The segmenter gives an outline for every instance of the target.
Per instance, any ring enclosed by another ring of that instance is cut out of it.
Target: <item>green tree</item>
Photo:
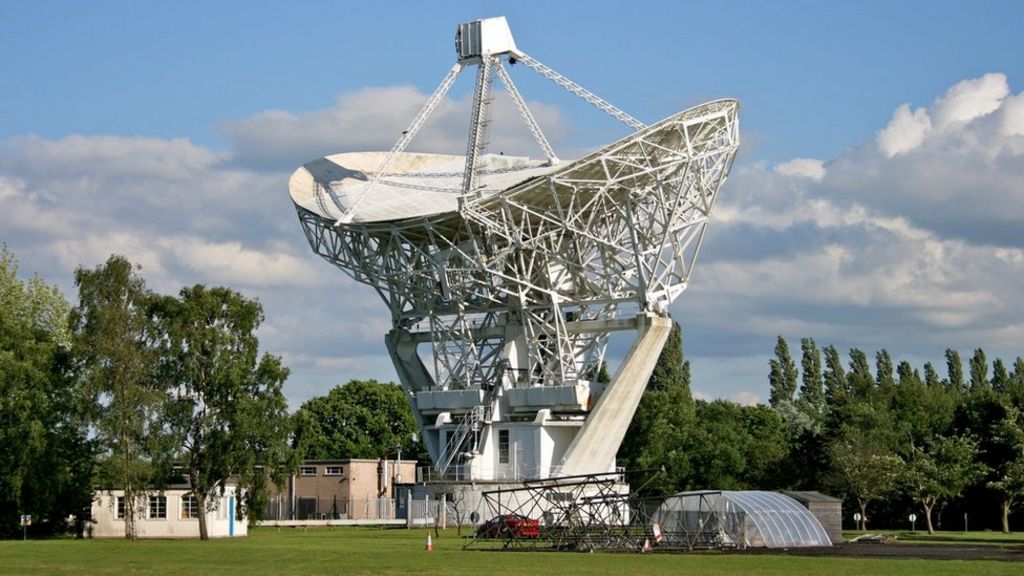
[[[959,437],[937,437],[924,447],[913,446],[905,464],[905,479],[911,494],[922,506],[925,516],[929,534],[934,534],[932,519],[933,508],[938,501],[958,496],[969,486],[984,477],[988,467],[975,461],[979,451],[977,443],[969,438]]]
[[[846,428],[831,448],[833,481],[837,488],[856,499],[861,517],[861,529],[865,529],[868,522],[867,508],[870,503],[890,494],[897,486],[903,464],[899,457],[883,442],[876,435],[852,428]]]
[[[996,358],[993,363],[993,374],[991,383],[994,390],[1001,393],[1005,392],[1010,382],[1010,376],[1002,359],[1000,358]]]
[[[215,492],[223,491],[228,477],[235,476],[257,486],[239,486],[251,494],[256,490],[266,491],[265,477],[270,473],[279,484],[290,470],[280,465],[289,462],[288,445],[291,422],[281,387],[289,373],[278,358],[268,355],[259,356],[259,343],[255,333],[264,319],[261,305],[228,288],[198,285],[181,290],[179,298],[170,297],[154,298],[151,310],[161,334],[161,376],[168,386],[163,405],[164,424],[178,447],[177,453],[199,510],[213,511],[216,503]],[[202,512],[198,517],[201,540],[209,539],[206,514]],[[252,514],[261,512],[258,506],[250,506]]]
[[[730,490],[749,488],[747,471],[750,439],[743,420],[742,407],[732,402],[720,399],[710,402],[699,401],[695,403],[696,415],[692,440],[687,448],[692,472],[685,486],[676,487],[674,491],[684,488],[695,489],[705,489],[712,488]]]
[[[890,401],[895,391],[894,366],[892,358],[888,350],[882,349],[876,353],[876,388],[879,396],[878,400],[884,403]]]
[[[825,398],[821,354],[812,338],[803,338],[801,342],[802,356],[801,363],[803,371],[802,382],[800,393],[800,398],[802,406],[815,423],[820,423],[825,409]]]
[[[857,348],[850,349],[850,370],[847,377],[853,396],[856,400],[863,401],[869,400],[873,397],[873,393],[875,385],[875,380],[873,376],[865,353],[861,350]]]
[[[825,349],[825,371],[823,376],[825,388],[826,405],[833,407],[837,407],[845,404],[848,400],[849,394],[847,377],[845,372],[839,352],[834,346],[830,345]]]
[[[907,361],[901,361],[897,368],[898,378],[891,405],[894,419],[899,424],[911,443],[922,442],[931,437],[934,432],[932,427],[928,404],[928,391],[917,373]]]
[[[33,532],[54,533],[66,529],[65,519],[73,515],[80,521],[86,521],[91,500],[92,443],[88,441],[81,393],[72,371],[68,323],[69,305],[57,288],[48,285],[37,276],[23,282],[19,278],[16,258],[4,245],[0,250],[0,471],[0,537],[20,534],[18,515],[25,512],[33,516]]]
[[[304,459],[362,458],[380,458],[401,445],[403,453],[411,459],[425,459],[426,455],[421,443],[413,439],[417,429],[410,407],[402,389],[394,383],[380,383],[375,380],[351,380],[347,384],[335,387],[327,395],[313,398],[303,403],[298,412],[300,421],[299,436],[304,443]]]
[[[966,391],[963,375],[963,368],[960,356],[958,351],[953,349],[946,349],[945,355],[947,366],[947,378],[946,382],[948,387],[955,392],[962,392]]]
[[[124,491],[125,538],[135,539],[137,518],[143,505],[146,491],[162,480],[152,458],[155,438],[159,437],[160,427],[156,412],[162,395],[157,385],[153,368],[156,362],[154,333],[146,309],[150,294],[138,269],[123,256],[110,256],[106,263],[91,270],[80,267],[74,272],[79,294],[79,304],[72,312],[74,351],[84,386],[94,400],[94,432],[101,451],[97,481],[105,488],[119,488]]]
[[[991,385],[988,376],[988,365],[985,353],[982,348],[977,348],[969,362],[971,380],[970,385],[972,390],[976,390],[982,388],[987,388]]]
[[[994,490],[999,494],[1001,501],[1001,521],[1003,533],[1010,534],[1009,517],[1012,510],[1024,500],[1024,422],[1021,411],[1015,407],[1008,410],[1005,418],[996,425],[995,433],[1002,441],[1010,447],[1010,455],[995,466],[995,478],[986,484],[990,489]]]
[[[770,385],[770,406],[776,407],[783,403],[791,404],[797,389],[798,373],[795,363],[790,355],[787,342],[780,334],[775,349],[775,358],[770,361],[769,381]]]
[[[685,389],[685,395],[690,396],[690,366],[683,353],[681,327],[678,322],[674,322],[672,328],[660,355],[647,385],[647,390],[664,391],[681,387]]]
[[[739,411],[740,423],[746,435],[743,439],[744,465],[741,477],[745,488],[764,489],[770,490],[788,487],[794,480],[787,476],[787,459],[790,448],[789,436],[786,425],[780,413],[764,405],[740,406]]]
[[[681,329],[679,323],[675,323],[659,356],[654,370],[621,445],[617,457],[620,464],[629,470],[637,471],[637,476],[630,480],[645,494],[665,495],[675,493],[689,482],[691,475],[691,462],[687,447],[692,439],[694,420],[694,408],[690,388],[690,365],[683,353]]]
[[[924,366],[924,379],[926,387],[933,389],[941,385],[941,380],[933,364],[927,361]]]

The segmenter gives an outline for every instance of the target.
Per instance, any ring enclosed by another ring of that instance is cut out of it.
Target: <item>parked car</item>
[[[515,514],[507,514],[494,517],[481,525],[477,530],[477,538],[500,539],[523,538],[538,538],[540,534],[540,521]]]

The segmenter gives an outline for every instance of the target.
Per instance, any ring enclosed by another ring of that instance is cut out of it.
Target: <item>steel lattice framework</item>
[[[386,341],[414,409],[422,392],[479,391],[463,413],[463,422],[490,421],[502,390],[529,387],[566,387],[589,381],[602,363],[610,331],[636,328],[636,314],[662,315],[687,285],[719,190],[726,178],[739,143],[737,101],[720,100],[696,106],[647,127],[513,47],[503,58],[487,53],[470,61],[479,67],[472,122],[463,173],[392,173],[387,170],[403,158],[405,147],[451,85],[465,61],[453,67],[395,147],[361,174],[364,183],[346,193],[326,175],[302,182],[314,200],[295,203],[301,224],[312,250],[359,281],[373,287],[389,307],[394,325]],[[560,163],[503,66],[519,60],[639,131],[578,160]],[[495,75],[504,83],[548,160],[548,169],[530,171],[512,185],[496,189],[487,185],[488,174],[481,166],[489,86]],[[454,209],[431,214],[370,220],[357,218],[361,203],[373,201],[377,188],[414,188],[457,197]],[[463,445],[468,429],[454,441],[425,437],[435,464],[457,462],[457,452],[474,449]],[[463,184],[454,191],[430,182],[453,182]],[[430,354],[423,355],[416,346],[430,343]],[[415,411],[422,427],[429,426],[420,409]]]
[[[459,212],[438,217],[379,223],[351,223],[341,226],[316,213],[299,207],[300,220],[313,251],[377,290],[391,310],[396,328],[426,328],[435,336],[436,385],[442,388],[476,386],[499,381],[496,351],[505,345],[502,328],[510,317],[518,319],[533,344],[528,355],[539,370],[529,378],[549,383],[570,383],[602,359],[604,334],[588,332],[584,320],[613,318],[622,307],[664,309],[686,286],[720,187],[726,177],[738,143],[737,102],[726,99],[693,108],[654,125],[543,178],[537,178],[497,196],[464,198]]]

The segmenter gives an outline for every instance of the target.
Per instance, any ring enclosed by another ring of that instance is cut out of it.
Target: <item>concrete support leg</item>
[[[643,315],[637,318],[637,337],[619,370],[599,399],[585,423],[570,445],[563,460],[559,476],[611,472],[616,453],[623,439],[672,327],[672,319]]]

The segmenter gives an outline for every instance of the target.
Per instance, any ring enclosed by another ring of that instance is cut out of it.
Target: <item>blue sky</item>
[[[948,345],[968,356],[976,345],[1008,359],[1024,352],[1024,303],[1021,298],[1024,143],[1023,2],[922,2],[445,2],[216,2],[0,2],[0,237],[20,256],[24,272],[38,272],[74,296],[70,280],[74,265],[96,265],[114,250],[141,262],[153,288],[166,291],[194,282],[230,284],[263,300],[268,312],[262,343],[294,367],[288,393],[294,404],[351,377],[394,378],[381,341],[389,320],[382,302],[309,254],[288,201],[286,183],[291,168],[312,157],[344,150],[386,149],[453,62],[453,26],[469,19],[506,15],[520,48],[648,123],[709,98],[736,97],[742,101],[743,146],[690,288],[672,309],[683,325],[700,395],[749,401],[767,398],[767,358],[779,333],[795,348],[803,335],[840,347],[889,348],[898,359],[938,361]],[[563,158],[624,135],[625,129],[523,69],[513,74]],[[427,141],[458,148],[458,111],[472,82],[464,77],[452,92],[451,109]]]

